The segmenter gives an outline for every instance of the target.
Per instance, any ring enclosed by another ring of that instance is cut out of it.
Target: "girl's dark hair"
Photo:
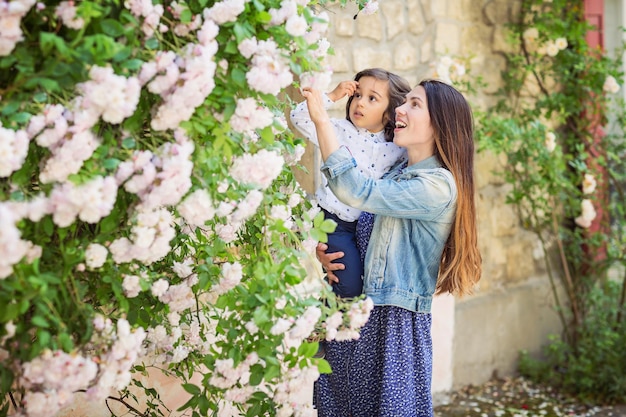
[[[434,80],[425,80],[419,83],[425,90],[428,109],[435,142],[434,153],[445,167],[454,175],[457,188],[457,204],[455,220],[442,257],[437,285],[437,293],[455,293],[461,295],[472,292],[474,284],[480,279],[482,261],[477,242],[477,228],[476,221],[474,173],[474,139],[472,110],[463,95],[450,85]]]
[[[383,116],[384,131],[384,135],[387,142],[393,141],[395,125],[395,108],[403,104],[405,97],[411,90],[410,84],[403,78],[395,74],[380,68],[371,68],[360,71],[355,75],[354,80],[357,81],[361,78],[368,76],[383,81],[388,81],[389,103],[387,108]],[[349,96],[346,106],[346,119],[352,122],[349,115],[350,106],[354,96]]]

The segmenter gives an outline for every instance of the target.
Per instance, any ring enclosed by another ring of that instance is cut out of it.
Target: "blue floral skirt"
[[[330,374],[324,374],[315,382],[313,402],[319,417],[433,417],[433,410],[431,390],[432,360],[431,315],[427,313],[416,313],[398,307],[388,306],[375,306],[368,321],[362,330],[360,339],[354,341],[338,342],[327,342],[326,347],[326,359],[334,371]]]

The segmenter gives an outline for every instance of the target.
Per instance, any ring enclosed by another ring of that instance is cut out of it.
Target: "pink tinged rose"
[[[108,255],[108,251],[105,246],[97,243],[92,243],[88,245],[85,254],[85,262],[88,267],[92,269],[96,269],[102,267],[106,261]]]
[[[161,278],[152,284],[151,288],[151,292],[153,296],[158,297],[162,296],[166,292],[169,287],[169,284],[167,280]]]
[[[620,88],[620,85],[618,84],[616,79],[612,76],[607,76],[603,85],[603,91],[608,93],[613,94],[618,92]]]
[[[582,184],[582,188],[583,194],[590,194],[594,192],[596,188],[597,184],[595,177],[591,174],[585,174],[584,177]]]
[[[279,153],[263,149],[255,154],[245,154],[235,159],[229,173],[238,182],[255,186],[265,190],[281,172],[284,164],[284,158]]]
[[[285,25],[285,29],[287,33],[294,37],[299,36],[304,36],[307,30],[308,26],[306,19],[302,16],[296,14],[288,18]]]
[[[583,228],[589,228],[596,217],[597,214],[592,201],[588,199],[584,199],[581,203],[581,215],[576,218],[575,221],[576,224]]]
[[[216,212],[209,194],[207,190],[203,189],[198,189],[186,197],[177,207],[179,213],[190,226],[202,226],[214,217]]]
[[[125,295],[129,298],[133,298],[139,295],[141,291],[140,281],[140,277],[135,275],[125,275],[123,280],[122,285]]]
[[[552,132],[547,132],[545,138],[545,146],[548,151],[549,152],[553,152],[556,147],[556,135]]]
[[[5,178],[21,168],[26,158],[28,150],[29,140],[27,132],[23,130],[14,131],[0,126],[0,178]]]
[[[249,38],[245,39],[239,43],[238,48],[239,51],[244,58],[249,59],[257,51],[258,45],[257,39],[253,37],[254,38]]]

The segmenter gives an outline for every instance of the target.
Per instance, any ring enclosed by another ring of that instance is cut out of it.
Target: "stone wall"
[[[522,228],[512,207],[505,204],[507,185],[492,172],[506,161],[493,155],[479,154],[476,161],[477,204],[479,222],[479,239],[483,260],[483,276],[475,295],[440,304],[448,307],[435,308],[433,335],[435,347],[451,345],[449,357],[435,357],[434,389],[439,391],[487,381],[494,373],[509,375],[515,372],[520,349],[537,352],[547,340],[547,335],[560,331],[560,323],[553,309],[552,295],[544,269],[543,254],[536,238]],[[330,90],[340,81],[352,78],[359,70],[370,67],[381,67],[404,76],[413,85],[423,78],[433,77],[436,61],[444,55],[471,59],[471,74],[480,75],[489,84],[478,96],[469,98],[473,108],[483,108],[494,100],[491,94],[498,89],[505,63],[503,54],[508,47],[505,41],[505,24],[513,19],[519,11],[519,1],[505,0],[380,0],[380,10],[372,15],[359,14],[355,20],[356,5],[330,7],[331,22],[328,37],[335,53],[328,61],[334,73]],[[318,179],[319,158],[315,147],[309,146],[303,160],[311,173],[298,176],[304,188],[312,192]],[[345,105],[343,100],[335,103],[332,116],[343,117]],[[436,325],[437,321],[442,324],[453,322],[452,326]],[[298,94],[294,92],[294,99],[301,100]]]

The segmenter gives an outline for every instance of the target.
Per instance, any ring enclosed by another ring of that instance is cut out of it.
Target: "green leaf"
[[[106,158],[103,163],[103,167],[108,170],[113,170],[122,162],[118,159],[114,158]]]
[[[34,95],[33,98],[34,101],[40,103],[46,102],[48,98],[48,94],[44,92],[39,92]]]
[[[47,328],[49,327],[49,323],[41,316],[33,316],[31,319],[31,323],[36,326],[39,327],[43,328]]]
[[[180,17],[180,21],[183,23],[190,23],[192,19],[193,15],[190,9],[185,9],[181,12]]]
[[[322,374],[329,374],[333,371],[329,363],[324,359],[319,359],[317,363],[319,373]]]
[[[140,69],[144,62],[145,61],[143,61],[139,59],[130,59],[132,60],[127,60],[122,64],[122,68],[125,68],[131,70],[136,70]]]
[[[246,81],[246,75],[244,71],[243,71],[239,68],[233,68],[232,72],[231,73],[231,77],[232,81],[238,86],[241,87],[245,87]]]
[[[106,34],[113,37],[118,37],[124,35],[124,26],[116,20],[110,19],[105,19],[100,22],[102,31]]]
[[[26,112],[21,112],[14,114],[11,118],[12,121],[21,124],[25,123],[29,120],[32,115],[30,113]]]
[[[2,115],[9,115],[15,112],[19,109],[20,105],[20,103],[16,101],[11,101],[6,104],[2,109]]]
[[[199,396],[202,392],[200,388],[194,384],[186,383],[187,384],[182,384],[182,388],[187,392],[195,396]]]
[[[40,32],[40,47],[42,51],[45,55],[49,55],[55,49],[61,56],[70,58],[73,54],[72,50],[65,43],[64,39],[52,33],[46,32]]]
[[[130,137],[126,138],[122,141],[122,147],[126,149],[134,149],[136,146],[136,142],[134,138]]]
[[[148,49],[152,49],[153,50],[158,49],[160,43],[159,43],[158,39],[157,39],[153,37],[153,38],[148,39],[145,44]]]

